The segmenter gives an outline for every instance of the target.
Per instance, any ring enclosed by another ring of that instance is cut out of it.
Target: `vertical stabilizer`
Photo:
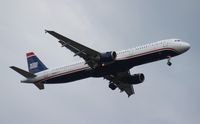
[[[30,52],[26,54],[27,58],[28,68],[29,72],[34,73],[36,73],[46,70],[47,68],[40,60],[33,52]]]

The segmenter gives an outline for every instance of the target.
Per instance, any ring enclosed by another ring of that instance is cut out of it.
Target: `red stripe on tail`
[[[32,52],[30,52],[25,54],[27,55],[25,56],[29,57],[34,55],[34,53]]]

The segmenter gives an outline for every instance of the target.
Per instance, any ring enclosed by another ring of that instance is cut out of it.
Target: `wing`
[[[127,80],[125,80],[124,81],[125,77],[131,76],[130,75],[129,71],[125,71],[127,72],[121,72],[115,75],[109,75],[105,77],[104,78],[115,84],[121,91],[121,92],[125,91],[127,94],[129,98],[132,94],[136,93],[134,91],[133,85]]]
[[[60,42],[64,48],[65,47],[71,51],[76,55],[73,56],[77,56],[77,55],[85,60],[86,64],[87,64],[91,67],[93,68],[97,65],[97,61],[96,63],[95,59],[100,56],[100,53],[92,49],[85,46],[70,39],[56,32],[52,31],[45,30],[45,32],[46,32],[50,34],[59,40],[59,44]]]

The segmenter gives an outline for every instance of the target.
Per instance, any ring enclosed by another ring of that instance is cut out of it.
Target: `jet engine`
[[[117,56],[117,53],[115,51],[111,51],[109,52],[101,53],[100,58],[100,62],[111,62],[115,60]]]
[[[142,73],[137,73],[139,74],[135,74],[128,77],[129,82],[132,84],[139,84],[143,82],[145,78],[144,74]]]

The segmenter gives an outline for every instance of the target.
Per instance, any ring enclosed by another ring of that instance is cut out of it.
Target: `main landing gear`
[[[168,58],[167,63],[168,66],[171,66],[172,64],[170,60],[171,60],[171,56],[166,57]]]
[[[110,89],[114,90],[118,87],[113,83],[110,83],[109,86]]]

